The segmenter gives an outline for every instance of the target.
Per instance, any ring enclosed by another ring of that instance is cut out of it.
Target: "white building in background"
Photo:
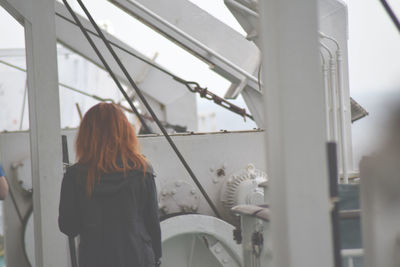
[[[61,128],[75,128],[79,125],[80,119],[78,106],[82,113],[100,101],[94,97],[96,96],[106,99],[112,99],[117,103],[123,100],[121,94],[116,90],[114,90],[114,85],[108,74],[78,55],[60,46],[59,45],[58,52],[59,76],[60,84],[59,88],[60,92],[61,124]],[[2,108],[0,123],[0,131],[10,131],[25,130],[29,129],[28,105],[26,87],[26,69],[25,49],[21,48],[17,49],[0,49],[0,71],[1,75],[0,84],[0,105]],[[74,89],[83,91],[83,94],[74,90]]]

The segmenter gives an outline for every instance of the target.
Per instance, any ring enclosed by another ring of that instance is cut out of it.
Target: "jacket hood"
[[[127,186],[131,183],[132,179],[145,179],[145,176],[154,175],[153,169],[151,165],[148,165],[145,174],[142,169],[127,171],[125,175],[123,172],[110,173],[101,175],[99,182],[95,184],[94,188],[93,195],[98,196],[102,196],[113,195],[118,193]]]

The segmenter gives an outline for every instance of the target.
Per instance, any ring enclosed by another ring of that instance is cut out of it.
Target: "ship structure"
[[[1,127],[14,129],[0,133],[0,161],[5,170],[10,187],[10,195],[3,204],[5,257],[7,266],[27,267],[32,266],[71,266],[71,248],[57,226],[59,191],[64,169],[74,162],[74,140],[77,128],[67,126],[78,125],[83,112],[96,102],[113,102],[121,106],[138,132],[143,154],[152,162],[156,175],[163,246],[162,266],[217,267],[364,266],[396,266],[395,226],[382,230],[385,223],[392,222],[390,214],[396,213],[396,191],[391,190],[390,208],[386,207],[385,189],[398,187],[397,179],[387,178],[394,184],[382,188],[374,183],[374,172],[362,169],[367,181],[360,192],[360,174],[353,162],[351,123],[368,115],[367,111],[351,98],[349,90],[347,6],[340,0],[314,0],[306,1],[284,0],[223,0],[224,4],[246,33],[241,34],[189,0],[101,0],[124,16],[143,24],[208,65],[209,71],[228,81],[229,89],[220,97],[200,81],[189,80],[174,73],[167,65],[158,63],[156,57],[143,54],[95,18],[96,11],[83,0],[0,0],[0,4],[24,29],[25,49],[0,49],[0,65],[6,69],[0,79],[3,84],[14,89],[11,94],[22,99],[21,106],[15,107],[0,99],[1,106],[7,107],[7,116],[19,115],[13,125],[5,123]],[[212,103],[238,120],[244,120],[253,128],[237,131],[198,131],[198,99]],[[360,216],[369,220],[361,229]],[[382,209],[383,217],[379,215],[374,206]],[[379,161],[368,159],[379,167]]]

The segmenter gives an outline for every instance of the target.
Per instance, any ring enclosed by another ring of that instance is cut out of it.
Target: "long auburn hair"
[[[117,105],[108,103],[100,103],[90,108],[84,116],[80,125],[76,141],[76,153],[78,164],[86,167],[88,171],[86,181],[86,191],[89,196],[91,195],[96,181],[98,182],[101,174],[115,172],[126,172],[130,170],[142,169],[144,173],[147,165],[145,157],[140,152],[138,140],[133,127],[129,122],[123,112]]]

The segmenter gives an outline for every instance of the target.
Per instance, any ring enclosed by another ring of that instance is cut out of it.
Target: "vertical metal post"
[[[270,177],[272,266],[299,267],[321,266],[333,267],[332,242],[329,208],[328,183],[325,143],[326,135],[323,85],[319,69],[318,21],[317,0],[267,0],[260,2],[262,37],[264,81],[264,95],[266,126],[267,168]]]
[[[57,67],[57,62],[54,0],[35,0],[31,7],[31,20],[25,19],[26,56],[27,64],[30,131],[30,142],[32,170],[35,246],[36,266],[45,267],[55,267],[66,266],[67,258],[65,238],[60,233],[57,224],[58,204],[62,175],[62,169],[59,97]]]
[[[338,173],[337,144],[334,142],[327,142],[327,152],[329,180],[330,196],[332,204],[331,211],[332,232],[333,244],[333,251],[335,267],[342,267],[341,247],[340,240],[340,230],[339,205],[338,200],[339,196],[338,187]]]

